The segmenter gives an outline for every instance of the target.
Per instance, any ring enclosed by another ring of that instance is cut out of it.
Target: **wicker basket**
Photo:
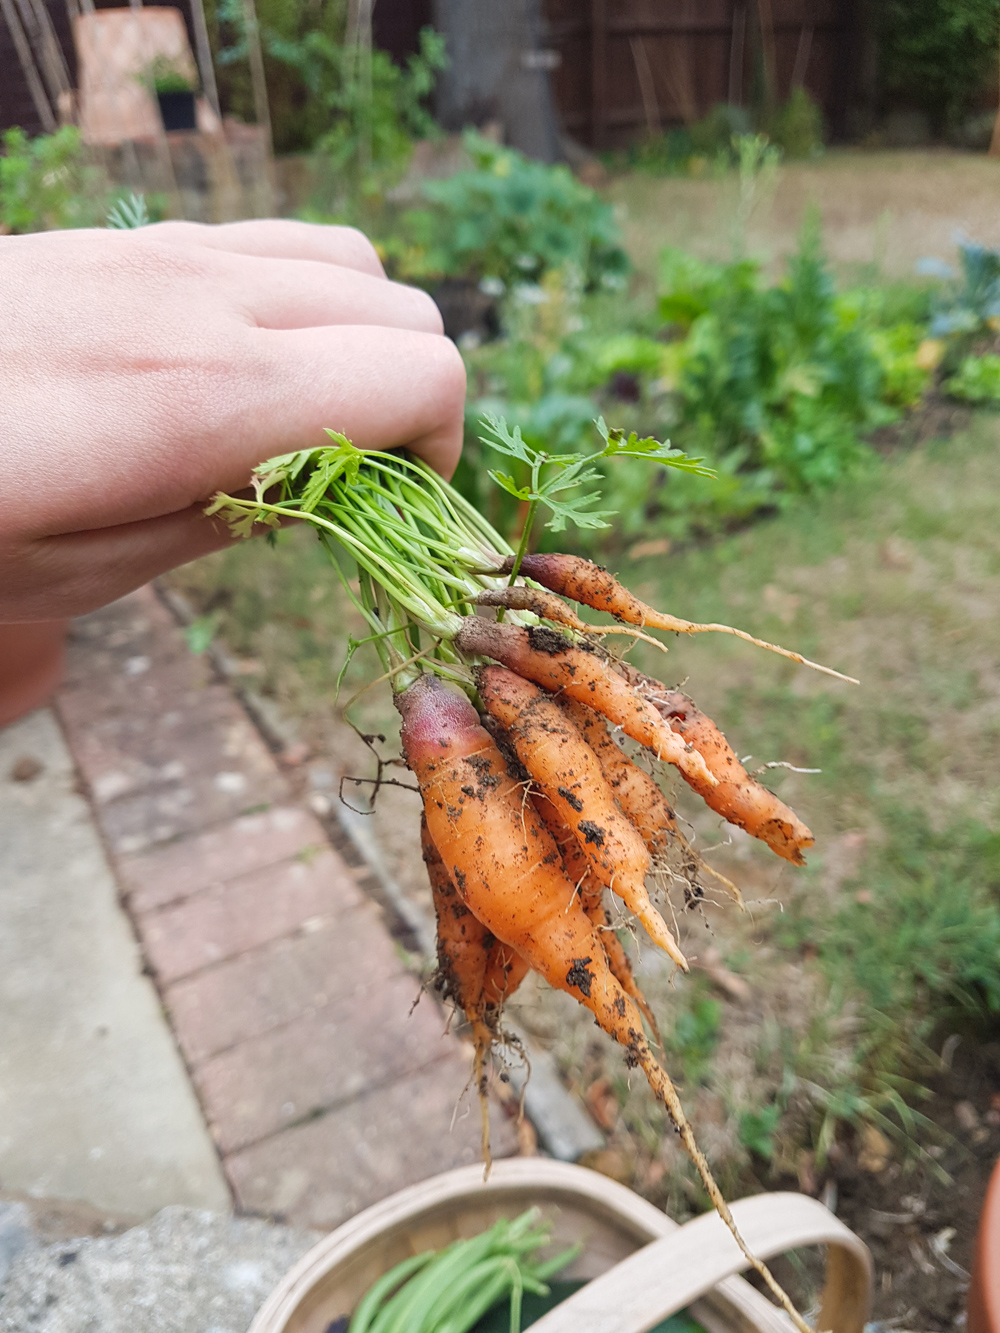
[[[513,1217],[536,1204],[554,1224],[557,1245],[583,1241],[583,1253],[564,1276],[592,1279],[582,1289],[531,1327],[539,1333],[641,1333],[685,1306],[710,1333],[790,1333],[788,1318],[737,1275],[746,1264],[720,1218],[710,1213],[681,1227],[630,1190],[590,1170],[537,1157],[498,1161],[486,1183],[478,1166],[452,1171],[405,1190],[364,1211],[327,1236],[292,1269],[258,1313],[249,1333],[326,1333],[333,1320],[352,1311],[368,1288],[389,1268],[410,1255],[479,1233],[501,1217]],[[836,1333],[861,1333],[871,1307],[872,1261],[865,1245],[815,1199],[791,1193],[756,1196],[733,1205],[733,1213],[749,1245],[764,1258],[810,1243],[828,1245],[827,1283],[816,1328]]]

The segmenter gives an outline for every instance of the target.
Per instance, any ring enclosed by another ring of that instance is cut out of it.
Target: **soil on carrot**
[[[727,1195],[792,1186],[825,1198],[874,1249],[877,1273],[876,1317],[923,1330],[951,1329],[963,1307],[976,1215],[1000,1141],[1000,998],[1000,690],[1000,449],[1000,421],[977,415],[966,433],[873,459],[869,473],[850,486],[710,546],[638,563],[606,558],[638,596],[675,616],[734,624],[862,679],[857,689],[719,635],[674,639],[668,659],[639,646],[632,660],[671,685],[681,685],[723,729],[749,770],[777,761],[820,773],[774,768],[760,774],[817,834],[807,869],[795,869],[713,815],[667,775],[688,835],[716,868],[741,886],[749,911],[742,915],[720,887],[689,907],[665,878],[655,900],[669,923],[672,908],[693,973],[684,978],[622,917],[621,932],[663,1031],[666,1054],[703,1147]],[[292,769],[321,813],[335,810],[340,774],[372,777],[371,752],[336,711],[335,688],[349,632],[362,633],[309,533],[288,531],[273,549],[247,542],[170,576],[242,661],[242,678],[298,720],[311,752]],[[509,1007],[511,1016],[549,1050],[608,1138],[592,1163],[679,1215],[706,1207],[701,1188],[646,1088],[577,1005],[529,979]],[[409,900],[430,916],[430,894],[419,852],[419,800],[399,787],[384,787],[370,826]],[[360,694],[350,715],[384,755],[398,754],[398,731],[385,685]],[[808,1257],[782,1273],[808,1308],[819,1269]],[[340,702],[374,679],[374,660],[362,651],[347,669]],[[370,787],[347,785],[348,799],[361,806]]]

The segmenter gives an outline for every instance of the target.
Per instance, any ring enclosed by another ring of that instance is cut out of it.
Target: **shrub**
[[[686,333],[675,352],[674,388],[680,407],[680,425],[713,460],[758,477],[756,482],[776,492],[813,491],[837,481],[852,469],[861,455],[860,432],[893,417],[883,400],[884,374],[865,331],[839,317],[833,282],[821,250],[818,219],[808,216],[784,282],[764,287],[757,263],[745,259],[724,266],[702,263],[672,251],[665,252],[662,267],[661,315]]]
[[[87,164],[79,130],[65,125],[54,134],[31,139],[18,127],[5,130],[2,139],[4,153],[0,158],[0,222],[7,231],[15,233],[95,225],[102,221],[106,206],[105,193],[100,189],[98,173]]]
[[[629,267],[612,209],[564,166],[549,166],[532,160],[513,149],[502,147],[471,131],[466,133],[465,144],[474,166],[445,180],[426,182],[422,191],[430,207],[408,212],[403,219],[407,275],[428,282],[448,275],[491,280],[499,290],[540,282],[548,272],[569,266],[578,272],[587,287],[621,283]]]
[[[882,0],[880,20],[882,79],[887,94],[926,111],[938,130],[956,124],[975,102],[994,69],[1000,25],[1000,4],[995,0]]]
[[[824,140],[822,111],[806,90],[801,86],[794,89],[786,103],[780,108],[769,127],[769,136],[787,158],[801,159],[815,156],[822,151]]]

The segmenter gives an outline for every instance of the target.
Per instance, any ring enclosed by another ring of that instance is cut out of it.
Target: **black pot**
[[[191,131],[197,128],[196,119],[195,96],[194,91],[157,92],[161,117],[165,131]]]

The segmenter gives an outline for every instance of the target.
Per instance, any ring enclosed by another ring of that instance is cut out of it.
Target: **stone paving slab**
[[[194,1076],[219,1147],[225,1154],[263,1139],[286,1126],[347,1103],[371,1089],[397,1081],[453,1054],[454,1042],[446,1034],[440,1010],[429,1001],[409,1013],[420,990],[411,974],[401,974],[387,980],[357,984],[352,992],[273,1031],[242,1042],[196,1067]]]
[[[52,712],[45,708],[0,731],[0,1180],[7,1191],[85,1201],[110,1212],[143,1216],[172,1201],[224,1209],[230,1205],[229,1192],[185,1070],[148,977],[85,800],[79,795],[71,757]],[[34,773],[27,780],[15,781],[14,773]]]
[[[330,1229],[394,1191],[428,1178],[429,1137],[436,1157],[453,1165],[470,1165],[480,1161],[480,1115],[475,1093],[467,1087],[471,1063],[458,1053],[420,1073],[370,1093],[311,1122],[287,1130],[227,1158],[227,1170],[239,1198],[250,1211],[270,1211],[299,1225]],[[509,1152],[509,1132],[494,1121],[494,1147]]]
[[[70,677],[57,702],[138,933],[240,1208],[330,1227],[394,1189],[479,1157],[479,1106],[451,1121],[471,1072],[470,1050],[448,1033],[445,1015],[429,998],[410,1014],[420,984],[405,968],[376,909],[315,818],[298,808],[288,781],[244,710],[203,658],[193,657],[174,621],[149,587],[79,622],[70,655]],[[515,1150],[515,1130],[497,1110],[493,1150],[498,1157]]]
[[[363,901],[356,882],[335,852],[329,846],[307,860],[292,859],[221,882],[157,911],[136,913],[145,953],[161,982],[167,983],[302,928],[307,923],[337,917]]]
[[[314,816],[297,806],[276,805],[263,812],[236,818],[198,834],[131,856],[119,856],[117,862],[119,877],[133,911],[144,912],[167,905],[179,899],[228,879],[296,857],[301,858],[327,846],[326,834]]]
[[[308,921],[297,934],[286,936],[176,982],[165,989],[164,997],[187,1060],[195,1065],[231,1047],[292,1022],[298,1015],[309,1015],[352,989],[357,982],[350,972],[336,967],[336,954],[342,951],[364,959],[366,975],[375,984],[400,973],[400,959],[381,923],[377,910],[368,903],[333,918]]]

